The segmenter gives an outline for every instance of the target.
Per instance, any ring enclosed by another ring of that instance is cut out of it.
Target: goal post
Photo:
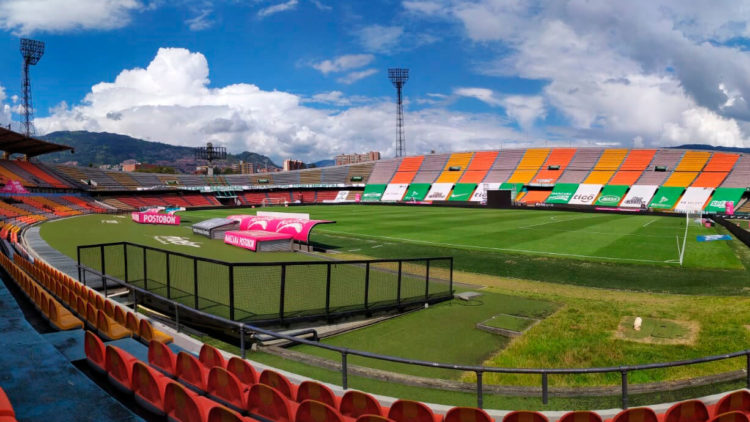
[[[282,206],[289,202],[281,198],[263,198],[261,202],[261,206],[263,207],[278,206]]]

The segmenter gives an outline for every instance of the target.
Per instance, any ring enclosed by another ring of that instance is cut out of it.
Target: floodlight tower
[[[24,59],[23,76],[23,102],[24,110],[23,131],[26,137],[30,137],[34,133],[33,120],[33,110],[31,90],[31,83],[29,73],[29,67],[38,63],[44,53],[45,46],[44,42],[40,41],[22,38],[20,41],[20,51]]]
[[[396,149],[396,157],[402,157],[405,153],[405,143],[403,125],[403,113],[402,90],[403,87],[407,81],[409,76],[409,69],[401,68],[388,68],[388,77],[397,91],[397,126]]]
[[[196,160],[200,159],[208,161],[209,165],[207,171],[207,176],[213,176],[213,171],[212,162],[215,160],[225,160],[227,157],[226,147],[218,147],[213,146],[211,142],[208,142],[206,147],[200,147],[196,148],[195,153],[195,158]]]

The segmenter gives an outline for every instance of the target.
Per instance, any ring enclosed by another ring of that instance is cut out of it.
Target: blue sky
[[[235,151],[250,150],[281,160],[291,158],[312,161],[343,153],[377,150],[392,156],[395,131],[394,90],[385,76],[387,67],[408,67],[412,75],[405,88],[407,153],[537,146],[662,146],[695,143],[748,147],[750,111],[744,98],[750,86],[748,45],[750,9],[735,1],[688,2],[635,0],[627,2],[476,0],[335,1],[329,0],[0,0],[0,51],[6,52],[0,62],[0,124],[19,121],[21,58],[17,48],[20,36],[45,41],[47,52],[31,73],[38,134],[59,130],[108,131],[190,147],[212,141]]]

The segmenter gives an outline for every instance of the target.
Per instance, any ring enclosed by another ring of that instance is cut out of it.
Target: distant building
[[[302,169],[306,168],[305,164],[301,161],[288,159],[283,161],[283,171],[286,171]]]
[[[352,164],[380,160],[381,156],[380,152],[374,151],[369,152],[360,154],[355,153],[351,154],[342,154],[335,157],[335,165],[341,165]]]
[[[253,164],[248,162],[240,161],[239,165],[237,170],[238,170],[240,174],[250,174],[255,173],[255,169]]]
[[[140,164],[140,163],[133,159],[124,160],[121,164],[122,171],[127,172],[133,172],[137,169]]]

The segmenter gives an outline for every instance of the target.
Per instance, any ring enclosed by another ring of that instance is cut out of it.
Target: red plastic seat
[[[108,300],[104,302],[104,309],[103,309],[106,315],[113,319],[114,319],[115,313],[115,305],[110,301],[112,300]]]
[[[394,421],[386,417],[377,415],[369,414],[363,414],[356,419],[355,422],[394,422]]]
[[[114,308],[114,312],[113,319],[119,324],[127,327],[125,311],[119,306],[115,306]]]
[[[109,381],[117,388],[125,392],[132,392],[132,368],[137,359],[126,352],[114,346],[108,345],[105,350],[105,366]]]
[[[211,409],[218,405],[207,399],[198,396],[188,390],[178,383],[170,382],[166,387],[164,400],[165,408],[165,412],[169,421],[182,422],[202,422],[206,420]]]
[[[86,357],[90,367],[97,372],[104,374],[106,371],[106,355],[104,343],[93,333],[87,330],[85,333],[84,345]]]
[[[437,415],[432,412],[432,410],[423,403],[409,400],[396,400],[390,408],[388,415],[389,418],[397,422],[442,422],[442,415]]]
[[[0,388],[0,417],[15,417],[14,409],[9,399],[6,394],[2,388]]]
[[[313,381],[304,381],[298,386],[296,400],[299,404],[306,400],[314,400],[323,403],[336,409],[338,409],[340,400],[330,388],[320,383]]]
[[[611,422],[658,422],[657,416],[653,410],[649,408],[641,407],[643,408],[632,408],[624,410],[620,412],[613,418]]]
[[[85,318],[88,323],[93,327],[96,328],[97,325],[98,311],[92,304],[91,302],[87,302],[86,305],[86,309]]]
[[[244,384],[248,386],[258,383],[258,374],[252,365],[245,360],[238,357],[231,357],[227,363],[226,369],[233,374]]]
[[[345,392],[340,401],[339,410],[342,415],[351,418],[356,418],[368,414],[373,415],[386,416],[386,413],[383,409],[378,401],[372,396],[366,393],[354,390],[350,390]]]
[[[243,422],[243,418],[233,411],[223,407],[218,406],[213,408],[209,412],[207,422]]]
[[[688,400],[674,404],[668,409],[664,416],[663,422],[706,422],[709,418],[709,413],[707,408],[704,403],[698,400]]]
[[[265,384],[255,384],[249,389],[247,400],[247,411],[252,415],[258,416],[278,422],[292,422],[296,411],[296,406],[277,390]]]
[[[173,381],[152,369],[142,362],[138,361],[133,364],[132,379],[132,384],[136,402],[149,411],[162,417],[165,413],[165,405],[164,401],[166,389],[168,384]]]
[[[750,393],[746,390],[739,390],[732,393],[728,394],[721,398],[714,408],[714,415],[718,415],[732,411],[740,411],[747,414],[750,413]]]
[[[199,356],[200,361],[206,368],[210,369],[214,367],[214,366],[218,366],[222,368],[226,368],[226,364],[225,360],[223,356],[219,350],[207,344],[203,344],[200,351]]]
[[[140,321],[133,312],[127,312],[125,316],[125,324],[126,328],[130,330],[133,334],[134,339],[139,337],[139,329]]]
[[[259,379],[259,383],[273,387],[280,392],[290,400],[295,401],[297,390],[297,386],[293,384],[283,375],[273,370],[266,369],[261,372]]]
[[[295,414],[295,422],[343,422],[343,418],[335,408],[323,403],[313,400],[304,400],[299,406]]]
[[[151,341],[149,344],[148,357],[149,364],[159,370],[172,377],[177,377],[177,371],[176,367],[177,357],[171,349],[163,343],[155,341]]]
[[[454,407],[447,412],[444,419],[444,422],[494,422],[494,419],[489,416],[486,412],[479,408],[467,407]],[[569,422],[589,422],[587,421],[566,421]],[[601,422],[600,418],[599,422]]]
[[[590,411],[572,411],[563,415],[557,422],[602,422],[601,416],[594,412]]]
[[[237,377],[220,367],[214,366],[209,372],[207,386],[207,393],[218,400],[240,411],[244,411],[247,406],[247,387],[238,380]]]
[[[178,380],[188,384],[191,387],[201,392],[206,392],[209,372],[197,358],[186,352],[180,351],[177,356],[176,373]]]
[[[731,411],[726,413],[720,414],[710,419],[709,422],[750,422],[750,419],[746,413],[738,411]]]

